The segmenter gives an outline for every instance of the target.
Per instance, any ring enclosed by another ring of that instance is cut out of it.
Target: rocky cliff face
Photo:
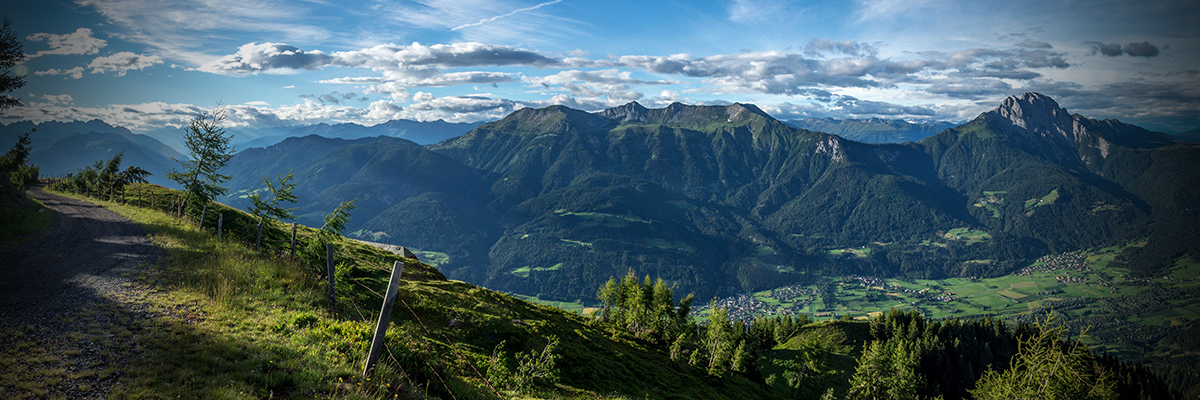
[[[1115,120],[1092,120],[1077,114],[1071,114],[1050,97],[1031,92],[1018,96],[1012,96],[1004,100],[999,107],[980,116],[990,122],[1009,138],[1030,153],[1069,168],[1086,168],[1092,170],[1100,168],[1111,152],[1114,144],[1132,148],[1151,148],[1171,144],[1172,140],[1165,134],[1150,131]]]

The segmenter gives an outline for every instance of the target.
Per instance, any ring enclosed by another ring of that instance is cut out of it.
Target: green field
[[[964,241],[968,244],[973,244],[992,239],[991,236],[988,232],[980,230],[975,230],[968,227],[961,227],[952,229],[944,234],[943,238],[950,240],[959,240]]]
[[[1037,207],[1053,204],[1059,197],[1058,188],[1054,189],[1048,194],[1040,198],[1035,198],[1024,201],[1024,206],[1027,211],[1027,214],[1031,214],[1036,206]]]
[[[840,257],[853,257],[864,258],[869,256],[871,252],[871,248],[863,246],[864,247],[856,248],[832,249],[826,252],[827,256]]]
[[[581,227],[625,228],[631,223],[640,223],[649,224],[651,221],[635,217],[604,213],[590,212],[571,212],[564,209],[555,210],[555,214],[560,217],[576,219]]]
[[[695,253],[695,248],[685,242],[679,241],[671,241],[667,239],[659,238],[647,238],[645,241],[646,245],[655,248],[667,250],[675,250],[690,253]]]
[[[517,294],[512,295],[523,300],[538,304],[554,307],[578,314],[585,314],[590,312],[595,309],[586,305],[579,300],[571,302],[548,300],[541,299],[536,296],[532,296]]]
[[[512,270],[510,273],[521,277],[528,277],[531,271],[553,271],[561,269],[564,264],[560,262],[549,267],[534,267],[526,266]]]
[[[1004,200],[1003,195],[1007,193],[1006,191],[983,191],[983,197],[978,200],[973,206],[983,208],[991,212],[992,217],[998,219],[1002,216],[1001,210],[996,205],[1003,204]]]
[[[1147,283],[1143,280],[1127,279],[1128,270],[1108,266],[1119,253],[1130,246],[1145,246],[1145,241],[1084,252],[1078,256],[1087,262],[1088,270],[1071,270],[1035,263],[1021,273],[992,278],[953,278],[933,280],[915,279],[882,279],[867,277],[834,277],[836,304],[828,308],[820,295],[813,299],[804,299],[773,296],[770,290],[751,293],[761,311],[808,314],[814,316],[824,313],[839,315],[865,316],[894,308],[915,310],[935,319],[953,316],[990,315],[1013,316],[1041,309],[1045,304],[1073,299],[1114,299],[1142,294],[1148,288],[1165,284],[1183,288],[1200,288],[1194,277],[1200,276],[1200,263],[1187,257],[1178,261],[1170,274],[1171,279]],[[866,249],[834,249],[827,253],[832,256],[866,256]],[[1188,303],[1170,317],[1193,318],[1194,304]],[[950,231],[958,236],[974,236],[973,240],[981,240],[986,232],[957,229]],[[1096,311],[1085,305],[1065,312],[1069,314],[1090,315]],[[819,283],[794,288],[805,293],[811,293],[820,287]],[[1146,320],[1152,324],[1162,323],[1160,316]],[[992,260],[972,260],[967,262],[986,263]]]

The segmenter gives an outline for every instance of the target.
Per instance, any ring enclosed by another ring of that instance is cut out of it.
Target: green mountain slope
[[[234,190],[225,202],[236,208],[245,209],[250,203],[245,197],[251,191],[263,189],[262,177],[293,172],[297,185],[295,193],[302,199],[296,214],[298,223],[311,226],[322,226],[322,216],[342,202],[357,199],[355,215],[347,225],[350,232],[361,231],[362,237],[383,242],[401,243],[412,248],[450,253],[456,261],[469,265],[472,257],[486,253],[486,238],[493,235],[495,219],[482,208],[486,185],[481,173],[404,139],[377,137],[354,140],[332,139],[311,135],[305,137],[288,139],[274,146],[245,150],[234,157],[226,168],[234,178],[228,183]],[[480,240],[473,240],[471,235],[479,235]],[[448,232],[439,236],[434,232]]]
[[[240,154],[234,160],[235,189],[254,190],[260,176],[295,169],[305,207],[324,210],[339,201],[360,197],[360,209],[350,228],[364,237],[450,254],[441,267],[451,276],[503,290],[561,300],[588,300],[602,280],[630,269],[659,276],[702,298],[801,282],[827,272],[917,277],[994,276],[1017,270],[1043,255],[1150,240],[1121,257],[1135,275],[1153,274],[1195,251],[1197,215],[1197,147],[1114,120],[1097,121],[1070,114],[1047,97],[1032,93],[1012,98],[970,122],[912,144],[866,144],[788,126],[751,105],[643,107],[635,103],[591,114],[561,106],[521,110],[453,139],[425,147],[394,139],[374,138],[345,141],[306,137]],[[302,209],[302,222],[316,215]]]
[[[1055,378],[1055,389],[1090,389],[1124,398],[1169,399],[1179,397],[1144,368],[1093,355],[1064,336],[1050,323],[1011,325],[989,319],[931,321],[916,313],[890,312],[869,321],[812,321],[806,318],[760,318],[747,325],[712,316],[708,325],[683,322],[676,344],[691,336],[690,344],[676,345],[646,333],[646,327],[594,316],[584,316],[526,302],[512,296],[445,277],[429,265],[340,238],[333,241],[339,270],[334,275],[339,311],[329,308],[323,268],[315,268],[306,252],[289,258],[285,244],[269,244],[261,251],[252,250],[243,231],[230,228],[221,239],[213,237],[211,221],[200,231],[192,220],[177,218],[146,206],[94,200],[140,223],[165,253],[159,262],[145,267],[135,278],[138,295],[114,299],[115,304],[134,303],[153,312],[137,316],[121,307],[106,307],[96,313],[117,318],[146,318],[153,328],[136,333],[138,349],[128,365],[117,366],[122,378],[112,390],[115,397],[427,398],[752,399],[885,396],[963,398],[977,386],[1026,388],[989,378],[989,372],[1013,371],[1016,363],[1064,361],[1057,370],[1032,372],[1039,381]],[[392,263],[403,265],[404,273],[384,340],[386,348],[373,375],[360,374]],[[0,392],[17,396],[37,396],[28,388],[57,387],[62,380],[30,386],[24,373],[30,364],[44,365],[44,359],[12,351],[7,359],[17,369],[0,384]],[[645,320],[649,308],[640,296],[629,296],[603,313]],[[514,379],[528,376],[529,354],[555,360],[547,375],[519,386]],[[214,208],[240,227],[253,222],[251,217],[216,203]],[[107,326],[94,328],[66,345],[103,339]],[[174,198],[178,192],[151,185],[136,184],[149,195]],[[316,238],[313,228],[300,230],[301,247]],[[634,276],[629,294],[645,294]],[[665,311],[680,312],[668,295]]]

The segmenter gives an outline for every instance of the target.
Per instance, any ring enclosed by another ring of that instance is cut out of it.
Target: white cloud
[[[380,123],[392,120],[403,118],[403,108],[390,101],[384,100],[380,100],[371,103],[368,108],[368,111],[364,117],[369,123]]]
[[[391,44],[380,45],[356,51],[339,52],[333,53],[338,66],[371,68],[377,70],[385,70],[398,71],[408,69],[474,67],[487,66],[531,66],[542,67],[560,64],[559,61],[545,56],[534,51],[506,46],[492,45],[476,42],[470,42],[447,44],[423,45],[415,42],[408,46]]]
[[[305,50],[283,43],[250,43],[240,46],[237,52],[207,61],[197,70],[219,74],[283,73],[305,70],[316,70],[328,67],[366,68],[389,73],[388,80],[411,80],[407,86],[446,86],[458,84],[471,84],[513,81],[513,75],[495,72],[473,71],[443,73],[440,69],[497,66],[530,66],[541,67],[557,65],[559,61],[530,50],[472,42],[463,43],[426,45],[415,43],[408,45],[383,44],[359,50],[338,52],[327,54],[318,50]],[[348,77],[326,83],[364,83],[365,78],[352,78]]]
[[[162,102],[152,102],[137,104],[115,104],[102,107],[81,107],[59,104],[33,104],[14,107],[10,108],[0,117],[0,121],[11,122],[27,120],[37,123],[48,121],[86,121],[98,119],[110,124],[124,127],[134,130],[145,130],[165,126],[181,126],[204,108],[188,104],[170,104]]]
[[[40,97],[47,103],[52,104],[62,104],[67,105],[73,103],[74,100],[72,96],[68,94],[62,94],[58,95],[44,95]]]
[[[36,71],[35,75],[39,76],[50,75],[64,75],[70,78],[77,79],[81,79],[84,71],[84,67],[78,66],[73,68],[64,70],[56,69],[52,68],[47,70],[41,71]]]
[[[406,87],[396,82],[385,82],[380,84],[371,86],[363,92],[369,94],[385,94],[390,96],[394,100],[403,102],[408,100],[413,96],[407,91]]]
[[[329,64],[334,59],[320,51],[307,51],[282,43],[248,43],[240,47],[236,53],[221,57],[201,65],[197,70],[217,74],[247,74],[263,72],[268,73],[285,73],[300,70],[317,70]]]
[[[116,37],[128,41],[146,44],[157,49],[155,53],[173,59],[185,60],[189,65],[200,65],[212,59],[206,50],[212,47],[214,39],[229,37],[233,33],[248,33],[258,37],[268,37],[292,41],[312,41],[332,37],[329,29],[318,24],[309,24],[314,9],[322,6],[316,2],[294,2],[282,0],[261,0],[247,1],[225,0],[190,1],[128,0],[73,0],[77,5],[95,10],[109,22],[122,28]],[[220,31],[220,35],[209,34]]]
[[[50,48],[50,50],[43,50],[28,56],[30,59],[46,55],[89,55],[96,54],[107,45],[107,41],[93,37],[93,31],[89,28],[78,28],[75,32],[68,34],[35,33],[28,36],[26,39],[34,42],[45,42]]]
[[[88,66],[93,74],[112,72],[118,76],[124,76],[128,71],[135,70],[140,70],[163,62],[160,57],[153,55],[142,55],[124,51],[109,56],[99,57],[93,60]]]
[[[467,96],[455,96],[437,97],[425,92],[419,92],[413,96],[414,103],[406,107],[400,114],[401,118],[423,121],[429,121],[441,119],[451,122],[467,122],[499,119],[524,106],[515,101],[491,97],[490,93]]]

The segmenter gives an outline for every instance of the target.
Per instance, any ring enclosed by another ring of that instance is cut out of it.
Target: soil
[[[139,272],[156,261],[162,252],[154,246],[140,227],[116,213],[94,204],[48,193],[37,185],[27,191],[28,195],[41,201],[55,213],[51,226],[39,236],[3,248],[0,254],[0,312],[0,398],[106,398],[110,389],[123,375],[123,367],[140,351],[139,337],[147,333],[156,314],[145,300],[154,290],[135,280]]]

